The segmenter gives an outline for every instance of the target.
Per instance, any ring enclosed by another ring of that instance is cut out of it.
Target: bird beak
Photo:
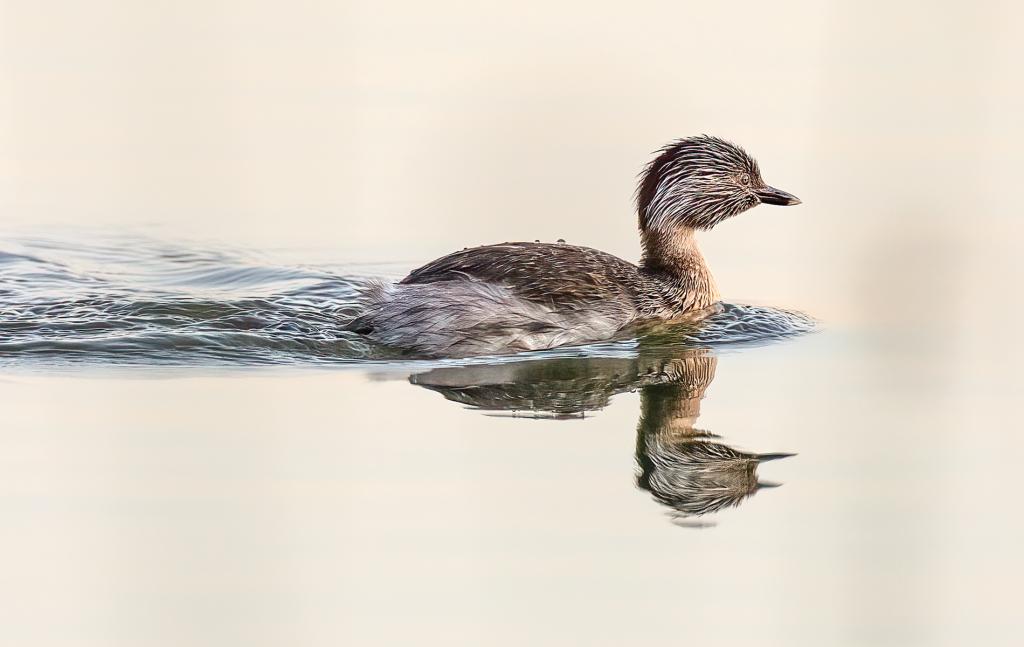
[[[765,453],[755,455],[756,460],[760,463],[769,461],[778,460],[791,457],[798,455],[794,453]]]
[[[754,192],[763,204],[767,204],[787,206],[800,204],[801,200],[795,196],[784,191],[768,186]]]

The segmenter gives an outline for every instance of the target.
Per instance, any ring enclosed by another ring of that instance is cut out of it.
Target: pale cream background
[[[805,200],[797,209],[758,208],[702,238],[725,296],[804,309],[823,320],[824,333],[792,344],[723,354],[701,424],[748,450],[801,452],[767,472],[787,484],[733,510],[716,530],[687,532],[668,524],[660,507],[631,486],[638,396],[624,395],[587,423],[490,419],[407,384],[340,371],[227,375],[6,372],[0,383],[0,549],[3,565],[1,644],[97,644],[604,644],[701,642],[705,644],[1019,644],[1019,506],[1020,284],[1023,9],[1011,2],[536,3],[0,2],[0,226],[5,231],[70,233],[113,228],[251,246],[293,258],[414,263],[469,245],[513,239],[566,239],[635,259],[639,252],[630,200],[635,176],[655,148],[675,137],[706,131],[736,140],[757,156],[768,180]]]
[[[881,265],[915,262],[944,267],[922,271],[949,300],[948,281],[964,280],[970,270],[956,247],[973,236],[1002,240],[1015,235],[1023,132],[1019,41],[1024,10],[1010,2],[568,3],[172,2],[0,2],[0,217],[5,224],[149,225],[163,233],[262,246],[316,246],[332,249],[338,259],[419,262],[463,246],[514,239],[566,239],[635,259],[639,252],[630,200],[635,176],[655,148],[678,136],[708,131],[733,139],[757,155],[768,180],[804,198],[798,209],[760,209],[706,237],[705,245],[726,296],[815,308],[829,317],[861,316],[872,306],[836,296],[858,290],[858,274]],[[779,256],[792,260],[792,271],[780,270]]]

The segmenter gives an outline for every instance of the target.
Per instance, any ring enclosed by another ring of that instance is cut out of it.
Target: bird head
[[[644,170],[636,194],[636,199],[641,231],[669,230],[681,227],[706,230],[759,204],[794,205],[801,203],[795,196],[767,185],[762,179],[757,162],[739,146],[713,136],[701,135],[678,140],[662,148]]]

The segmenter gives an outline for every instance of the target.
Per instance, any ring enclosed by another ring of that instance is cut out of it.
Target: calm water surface
[[[1008,432],[1001,389],[951,370],[952,349],[914,336],[824,323],[816,329],[800,314],[734,305],[704,329],[665,329],[637,339],[514,357],[427,362],[406,358],[340,331],[368,275],[400,275],[408,266],[302,265],[267,254],[128,238],[19,237],[0,243],[0,402],[6,417],[0,436],[0,540],[5,557],[3,606],[14,620],[0,630],[3,644],[464,644],[468,645],[581,644],[1015,644],[1021,630],[1015,592],[1022,534],[1015,474],[1024,444]]]

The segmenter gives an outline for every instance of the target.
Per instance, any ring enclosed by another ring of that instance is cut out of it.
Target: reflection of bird
[[[741,148],[715,137],[701,136],[683,139],[666,146],[646,168],[636,194],[643,255],[639,267],[599,250],[570,245],[520,242],[478,247],[450,254],[413,271],[396,285],[378,284],[366,293],[367,309],[345,328],[368,335],[373,341],[423,355],[462,356],[515,352],[613,338],[622,328],[644,322],[673,319],[686,315],[699,319],[720,298],[694,235],[759,204],[791,205],[800,203],[794,196],[764,184],[757,163]]]
[[[669,440],[659,435],[647,436],[641,432],[638,437],[637,459],[641,469],[637,485],[651,492],[654,497],[672,508],[677,519],[701,516],[739,505],[744,499],[763,487],[775,487],[773,484],[758,481],[756,470],[761,462],[793,456],[785,453],[765,454],[753,454],[741,452],[723,444],[711,441],[707,435],[694,435],[689,437]]]
[[[700,412],[700,403],[714,376],[716,362],[712,355],[698,354],[686,358],[679,379],[646,387],[641,392],[641,416],[638,424],[636,457],[640,472],[637,478],[638,486],[649,491],[656,499],[672,508],[676,519],[683,522],[692,517],[698,517],[737,505],[766,484],[758,481],[756,471],[760,462],[786,457],[792,454],[754,454],[742,452],[714,440],[714,435],[694,427]]]
[[[657,347],[644,347],[638,356],[630,358],[567,358],[444,367],[410,377],[410,382],[441,393],[445,398],[486,411],[510,411],[566,417],[605,407],[613,394],[640,389],[641,413],[637,429],[637,485],[669,508],[678,522],[688,525],[696,518],[738,505],[747,497],[769,484],[757,481],[757,467],[761,462],[786,457],[792,454],[751,454],[733,449],[709,433],[695,428],[705,390],[714,378],[717,361],[707,350]]]
[[[556,358],[545,360],[526,361],[489,365],[474,365],[445,367],[409,377],[412,383],[442,393],[447,399],[484,410],[567,417],[605,408],[613,395],[670,378],[660,368],[650,367],[650,371],[641,371],[636,358]]]

